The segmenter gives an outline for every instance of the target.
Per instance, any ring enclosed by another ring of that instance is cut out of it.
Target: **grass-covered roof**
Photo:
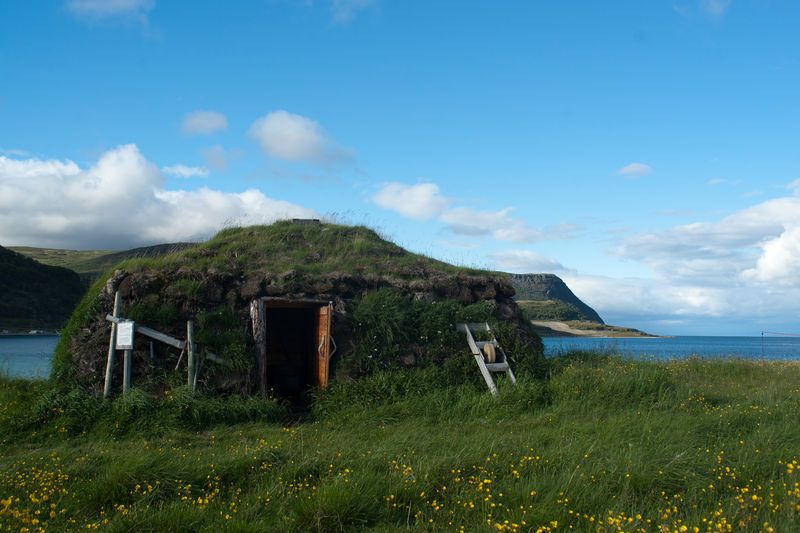
[[[487,272],[474,269],[459,267],[418,254],[412,253],[378,235],[375,231],[363,226],[349,226],[334,224],[301,224],[290,221],[281,221],[268,225],[229,228],[221,231],[208,241],[194,246],[158,257],[132,259],[119,264],[130,270],[185,266],[193,269],[225,271],[231,273],[246,273],[258,271],[280,272],[294,270],[301,274],[325,274],[333,272],[353,272],[363,274],[390,275],[403,278],[425,277],[437,273],[458,274],[486,274]]]

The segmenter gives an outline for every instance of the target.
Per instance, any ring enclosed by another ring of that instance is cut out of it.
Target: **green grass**
[[[415,372],[385,371],[351,384],[339,383],[319,395],[310,414],[301,421],[290,419],[271,403],[258,400],[194,398],[178,387],[157,398],[140,395],[104,403],[75,393],[48,397],[46,384],[1,379],[0,394],[0,529],[19,530],[35,518],[47,530],[99,528],[153,531],[351,531],[355,530],[488,531],[508,530],[655,531],[764,531],[796,531],[800,525],[800,425],[800,364],[725,360],[660,363],[628,361],[602,355],[572,354],[551,360],[548,379],[522,381],[516,389],[502,383],[499,397],[488,396],[477,379],[460,380],[434,367]]]
[[[455,266],[418,254],[411,253],[399,246],[382,238],[373,230],[363,226],[348,226],[335,224],[299,225],[285,220],[264,226],[235,227],[222,230],[207,242],[158,257],[142,257],[125,261],[120,266],[133,270],[169,267],[183,267],[198,271],[212,270],[236,274],[263,273],[283,274],[292,271],[297,274],[326,275],[332,272],[393,275],[402,278],[420,278],[423,274],[450,273],[486,274],[486,271]]]
[[[523,311],[529,320],[552,320],[557,321],[580,320],[587,320],[586,315],[580,311],[577,307],[569,303],[558,300],[517,300],[517,304]]]
[[[54,266],[64,267],[79,273],[87,272],[82,267],[85,263],[93,261],[115,252],[104,250],[87,250],[85,251],[30,247],[21,247],[9,247],[9,249],[33,259],[43,264]]]
[[[120,251],[98,250],[87,250],[83,251],[28,247],[9,247],[13,250],[46,265],[59,266],[75,271],[91,281],[99,276],[105,271],[126,260],[157,257],[186,249],[195,245],[191,243],[168,243]]]

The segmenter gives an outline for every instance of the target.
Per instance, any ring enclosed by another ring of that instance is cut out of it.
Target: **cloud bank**
[[[649,319],[668,321],[676,318],[735,319],[750,324],[749,329],[737,334],[755,334],[759,323],[784,324],[789,328],[796,328],[797,303],[800,298],[800,192],[790,184],[793,195],[772,199],[733,213],[716,221],[708,221],[676,226],[662,231],[642,233],[623,239],[614,250],[620,257],[646,265],[654,275],[649,278],[616,278],[589,275],[567,270],[562,275],[574,292],[604,315],[620,317],[629,323]],[[496,257],[497,264],[509,263],[510,258]]]
[[[134,144],[120,145],[104,153],[89,168],[81,168],[75,162],[43,159],[16,159],[0,156],[0,242],[4,245],[24,245],[84,249],[121,249],[156,243],[205,239],[226,225],[268,223],[284,218],[298,217],[305,218],[319,216],[312,210],[285,201],[269,198],[256,188],[237,193],[222,192],[204,187],[196,190],[168,190],[164,188],[165,178],[161,171],[144,157]]]

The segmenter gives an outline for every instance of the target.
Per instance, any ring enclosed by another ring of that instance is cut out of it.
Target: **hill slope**
[[[0,246],[0,324],[0,329],[20,330],[37,329],[54,329],[62,326],[85,290],[85,286],[77,273],[65,268],[45,265]]]
[[[193,243],[168,243],[119,251],[84,251],[26,247],[10,247],[9,249],[33,259],[45,265],[60,266],[74,271],[90,279],[96,278],[105,271],[122,261],[139,258],[158,257],[189,248],[196,245]]]
[[[587,321],[603,324],[605,323],[596,311],[579,299],[559,277],[553,274],[509,274],[516,293],[515,298],[521,308],[525,310],[529,318],[534,320]]]

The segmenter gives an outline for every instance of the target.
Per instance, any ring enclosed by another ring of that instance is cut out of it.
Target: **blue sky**
[[[268,221],[287,216],[323,216],[375,226],[408,248],[461,264],[523,272],[555,271],[608,321],[668,334],[758,334],[761,330],[800,331],[800,87],[800,3],[787,0],[700,0],[595,2],[350,0],[274,0],[231,3],[152,0],[72,0],[1,3],[0,13],[0,244],[79,248],[121,248],[172,240],[203,239],[222,225]]]

